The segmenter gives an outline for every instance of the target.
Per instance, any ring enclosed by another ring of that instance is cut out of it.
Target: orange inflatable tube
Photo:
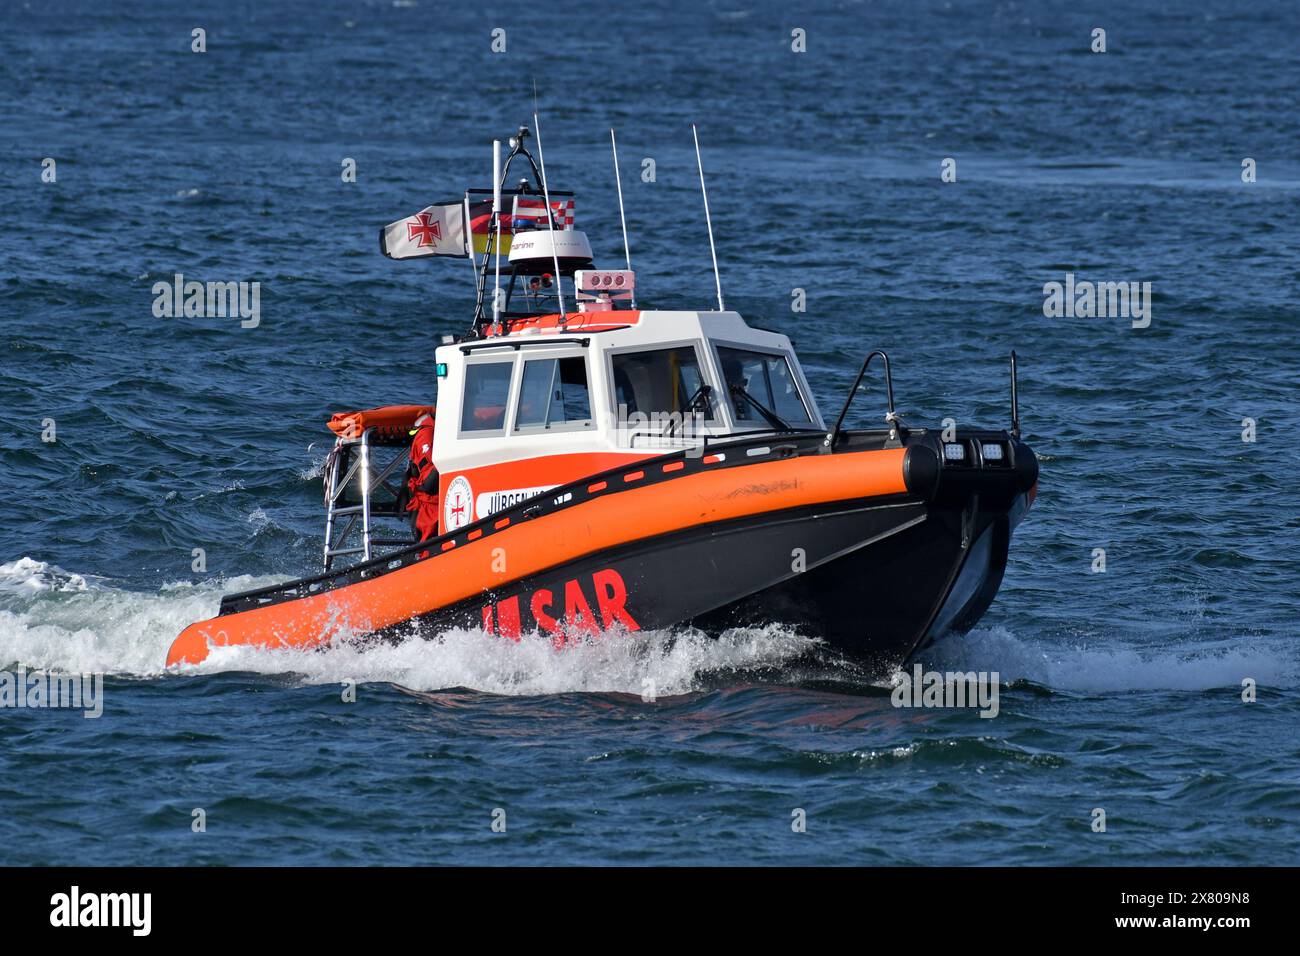
[[[904,449],[793,458],[696,473],[595,498],[564,510],[512,525],[507,531],[469,541],[402,568],[330,591],[206,620],[188,626],[171,645],[167,665],[203,662],[212,646],[253,645],[270,649],[286,647],[309,648],[329,641],[339,633],[364,633],[390,626],[484,592],[484,586],[506,583],[595,552],[698,525],[821,503],[906,493],[903,471]],[[495,549],[506,548],[511,575],[505,581],[492,568]],[[646,471],[633,471],[607,480],[633,485]],[[680,460],[645,466],[670,472],[682,468]]]

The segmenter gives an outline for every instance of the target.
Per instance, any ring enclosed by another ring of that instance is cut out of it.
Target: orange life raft
[[[434,415],[434,408],[424,405],[391,405],[367,410],[334,413],[327,424],[331,431],[342,438],[360,438],[365,429],[375,429],[380,438],[395,439],[406,436],[413,427],[416,420],[423,414]]]

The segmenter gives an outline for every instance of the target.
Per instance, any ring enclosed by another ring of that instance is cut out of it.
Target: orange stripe
[[[364,634],[480,594],[489,575],[493,547],[508,547],[513,581],[594,552],[697,525],[820,503],[906,493],[902,468],[905,448],[878,451],[786,459],[688,475],[666,482],[608,495],[515,526],[486,541],[442,552],[438,559],[419,562],[370,580],[361,581],[336,590],[193,624],[181,632],[168,653],[167,664],[202,661],[208,656],[208,645],[249,644],[270,648],[315,646],[348,629]]]

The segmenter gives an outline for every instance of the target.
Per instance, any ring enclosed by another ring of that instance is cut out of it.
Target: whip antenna
[[[567,323],[566,314],[563,296],[562,283],[555,240],[554,218],[550,199],[547,179],[545,171],[544,158],[538,114],[535,109],[533,116],[538,148],[538,160],[541,173],[548,222],[551,240],[555,273],[555,279],[559,308],[560,323],[562,327]]]
[[[495,221],[495,279],[493,299],[493,322],[498,334],[500,330],[500,258],[501,236],[501,145],[500,140],[493,140],[494,169],[493,184],[493,217]]]
[[[625,258],[628,270],[631,271],[630,254],[623,198],[621,187],[621,175],[618,162],[615,132],[611,127],[611,143],[618,195],[620,213],[625,251]],[[636,309],[635,292],[634,288],[631,294],[631,308]]]
[[[716,256],[715,248],[703,171],[697,130],[695,124],[692,124],[692,128],[697,156],[697,162],[706,217],[710,247],[716,286],[719,311],[725,311]]]

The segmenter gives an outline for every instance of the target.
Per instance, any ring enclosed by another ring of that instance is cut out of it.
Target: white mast
[[[628,270],[631,271],[629,244],[621,185],[621,175],[618,162],[615,132],[611,127],[611,145],[615,170],[621,221],[625,250],[625,258]],[[631,302],[631,308],[636,309],[635,292],[633,288]]]
[[[494,171],[493,178],[493,212],[496,230],[495,241],[495,278],[493,298],[493,323],[500,332],[500,258],[501,236],[501,145],[500,140],[493,140]]]
[[[543,150],[540,134],[540,125],[536,109],[533,116],[538,148],[538,158],[542,179],[547,217],[552,247],[555,272],[554,278],[558,297],[560,322],[562,328],[567,322],[562,288],[562,284],[558,259],[558,252],[555,245],[554,228],[554,220],[545,170]]]
[[[706,217],[706,222],[708,230],[711,254],[717,292],[719,311],[725,311],[715,250],[708,203],[696,126],[692,123],[692,128],[697,156],[697,162]]]

